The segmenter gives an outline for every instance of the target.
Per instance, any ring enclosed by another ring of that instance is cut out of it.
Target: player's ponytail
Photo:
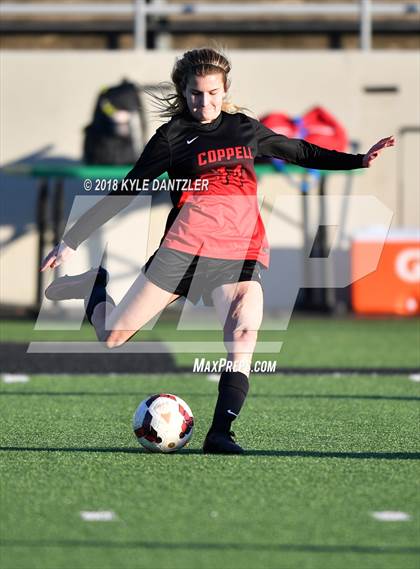
[[[228,76],[231,69],[231,64],[220,48],[216,49],[208,47],[186,51],[181,57],[176,60],[171,75],[172,83],[161,83],[161,94],[157,95],[149,91],[147,92],[152,98],[158,114],[162,117],[171,117],[183,113],[187,108],[187,104],[183,92],[186,86],[188,80],[191,75],[204,76],[211,74],[218,73],[222,74],[225,90],[228,91],[230,85],[230,81]],[[234,113],[244,109],[230,102],[226,97],[222,105],[222,110],[226,112]]]

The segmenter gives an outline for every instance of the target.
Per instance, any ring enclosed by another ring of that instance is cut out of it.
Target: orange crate
[[[371,260],[376,256],[381,244],[374,236],[361,236],[353,241],[351,253],[352,277],[351,297],[353,310],[357,313],[366,314],[394,314],[412,316],[420,313],[420,240],[419,233],[415,231],[408,232],[403,230],[390,232],[383,247],[382,253],[376,270],[366,276],[356,280],[360,275],[367,272]]]

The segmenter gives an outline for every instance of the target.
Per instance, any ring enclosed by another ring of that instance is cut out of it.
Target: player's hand
[[[42,272],[49,268],[53,269],[53,268],[57,267],[66,261],[75,251],[75,250],[70,247],[62,241],[56,245],[44,259],[41,265],[40,271]]]
[[[395,145],[395,138],[392,136],[379,140],[374,146],[373,145],[370,149],[364,156],[363,161],[363,167],[370,167],[372,162],[374,161],[385,148],[390,147]]]

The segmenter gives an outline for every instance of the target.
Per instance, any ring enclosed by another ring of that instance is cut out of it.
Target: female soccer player
[[[228,365],[221,375],[213,421],[203,445],[203,452],[240,454],[244,451],[234,440],[230,424],[239,414],[249,390],[249,370],[262,318],[263,304],[260,269],[269,265],[269,249],[258,207],[254,160],[256,156],[276,157],[304,167],[331,170],[347,170],[368,167],[384,148],[395,145],[393,136],[380,140],[365,154],[354,155],[327,150],[300,140],[278,135],[228,102],[230,63],[222,53],[214,49],[205,48],[189,51],[176,61],[171,75],[176,93],[160,101],[166,106],[163,115],[172,119],[158,128],[125,180],[155,179],[167,170],[170,179],[187,179],[200,182],[197,191],[171,191],[173,204],[159,248],[146,264],[118,307],[106,292],[107,272],[101,266],[80,275],[59,277],[44,292],[51,301],[84,297],[87,317],[95,328],[98,338],[110,348],[120,346],[170,303],[183,295],[196,303],[202,295],[205,304],[213,304],[223,327]],[[82,216],[43,261],[40,271],[60,266],[91,233],[128,204],[115,198],[115,194],[128,195],[121,190],[107,196]]]

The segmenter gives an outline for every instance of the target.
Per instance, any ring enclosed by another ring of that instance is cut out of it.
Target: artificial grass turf
[[[323,367],[333,369],[337,367],[420,367],[420,324],[418,319],[350,319],[309,317],[293,317],[287,330],[260,330],[259,341],[283,343],[280,353],[265,353],[255,354],[255,359],[276,360],[278,368],[291,367]],[[195,358],[205,356],[205,346],[207,341],[222,342],[221,331],[192,330],[176,330],[177,323],[172,314],[166,318],[161,318],[152,330],[140,331],[129,341],[200,342],[201,350],[197,353],[176,353],[174,356],[177,366],[192,367]],[[1,341],[27,342],[32,341],[96,341],[95,333],[90,325],[83,325],[80,330],[66,331],[33,330],[35,322],[27,321],[4,321],[0,322]],[[209,354],[210,360],[226,356],[222,354]],[[272,326],[274,321],[266,319],[265,323]]]
[[[2,491],[2,569],[34,568],[57,569],[160,567],[164,568],[195,567],[354,569],[418,567],[420,547],[418,543],[419,503],[415,487],[418,474],[418,415],[419,385],[405,376],[376,377],[360,376],[252,376],[250,396],[234,428],[248,453],[240,457],[203,456],[199,450],[210,420],[218,386],[199,374],[182,376],[66,377],[34,377],[26,384],[2,385],[1,481]],[[196,420],[195,434],[188,448],[172,456],[143,453],[131,433],[131,416],[139,402],[148,394],[163,391],[177,393],[192,407]],[[378,522],[371,517],[371,511],[400,510],[413,516],[410,522]],[[114,510],[117,521],[90,523],[80,520],[80,510]]]

